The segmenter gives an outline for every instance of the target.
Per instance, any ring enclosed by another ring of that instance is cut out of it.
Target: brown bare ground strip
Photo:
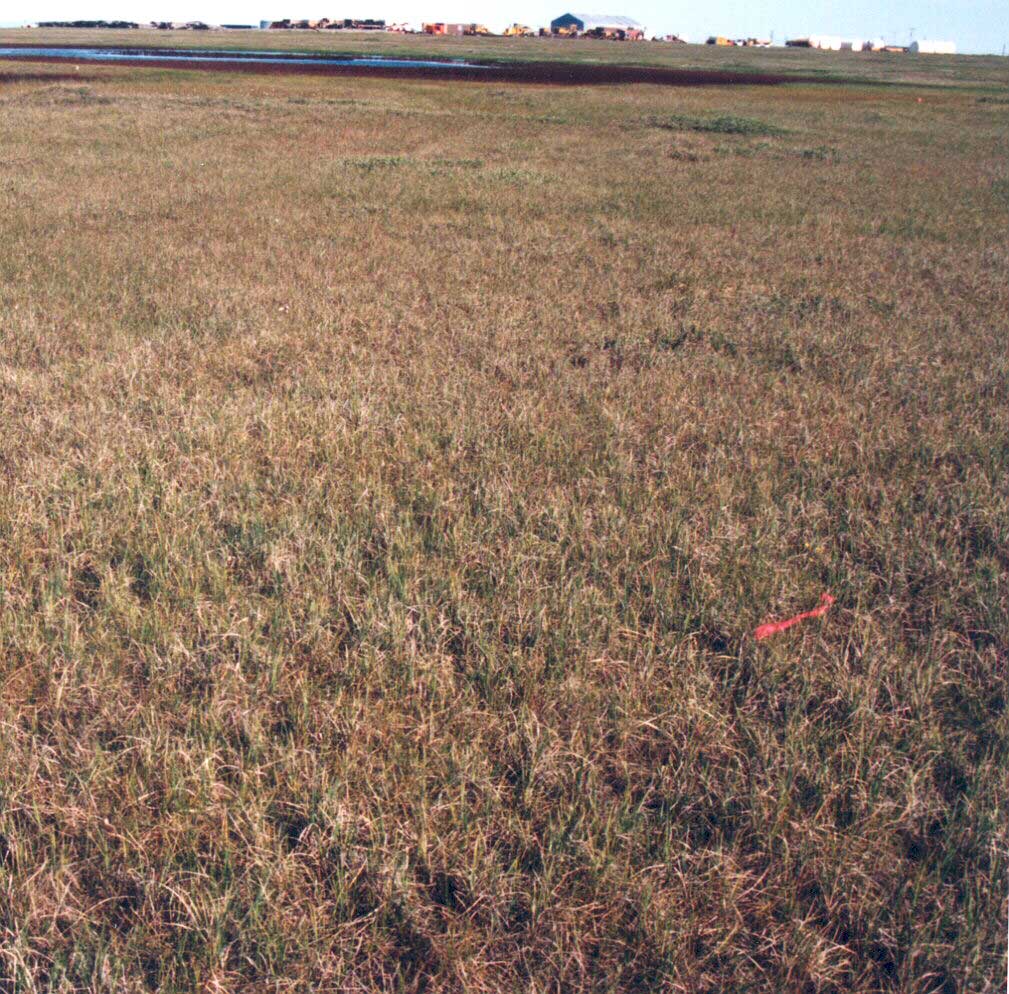
[[[79,73],[40,73],[0,72],[0,85],[5,84],[39,82],[45,83],[64,82],[71,81],[75,82],[90,81],[95,77],[83,75]]]

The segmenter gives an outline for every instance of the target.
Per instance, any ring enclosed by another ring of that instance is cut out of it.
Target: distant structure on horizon
[[[378,19],[356,19],[346,18],[333,20],[324,17],[316,20],[283,18],[279,20],[267,21],[260,21],[260,28],[266,30],[312,30],[316,31],[331,30],[382,31],[386,30],[386,21]]]
[[[607,15],[567,12],[553,19],[548,28],[535,28],[515,22],[502,32],[502,37],[551,37],[557,39],[585,38],[618,41],[645,41],[645,27],[632,18],[624,15]],[[388,24],[384,19],[324,18],[316,19],[296,19],[260,20],[257,27],[262,30],[374,31],[445,36],[496,37],[495,33],[480,23],[425,22],[419,26],[403,23]],[[834,35],[812,34],[784,40],[784,46],[838,52],[875,52],[954,55],[958,52],[955,42],[946,40],[914,40],[905,46],[881,39],[849,38]],[[37,21],[38,28],[109,29],[123,30],[134,29],[187,30],[192,31],[255,30],[256,25],[243,23],[209,24],[199,21],[180,22],[154,21],[144,24],[122,20]],[[706,44],[714,46],[771,47],[774,43],[773,32],[770,39],[713,35],[707,38]],[[652,41],[683,44],[688,40],[676,34],[652,37]]]
[[[422,33],[430,35],[459,37],[466,36],[481,36],[488,37],[492,34],[486,26],[475,23],[426,22],[422,24]]]
[[[759,47],[766,48],[772,46],[772,42],[768,39],[760,39],[751,37],[745,38],[730,38],[723,36],[709,36],[706,42],[707,45],[722,47]]]
[[[786,41],[786,47],[802,47],[828,51],[859,51],[866,50],[866,42],[860,39],[845,39],[838,36],[822,35],[811,35],[804,38],[791,39]]]
[[[830,51],[905,52],[927,54],[956,54],[955,43],[948,41],[912,41],[910,46],[892,45],[881,39],[870,40],[852,39],[845,39],[838,36],[824,35],[810,35],[810,36],[786,40],[786,46],[808,48]]]
[[[856,39],[846,39],[838,36],[824,35],[812,35],[807,37],[785,40],[786,47],[810,48],[827,51],[853,51],[857,52],[906,51],[902,46],[889,46],[881,39],[870,40]]]
[[[911,41],[908,51],[918,54],[956,54],[956,46],[954,42],[949,41],[921,40]]]
[[[632,18],[619,15],[600,15],[580,13],[566,13],[550,21],[550,34],[566,37],[590,36],[623,40],[640,40],[644,38],[644,27]]]

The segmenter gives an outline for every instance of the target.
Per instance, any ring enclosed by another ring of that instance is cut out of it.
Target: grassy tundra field
[[[1009,614],[1009,62],[964,60],[963,77],[908,85],[558,88],[102,68],[0,64],[0,991],[50,991],[736,992],[964,994],[1000,990],[1005,980]],[[754,625],[812,607],[827,589],[838,599],[830,614],[758,645]]]

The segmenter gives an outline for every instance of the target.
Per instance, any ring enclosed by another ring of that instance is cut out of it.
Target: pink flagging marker
[[[835,598],[830,593],[824,593],[821,598],[820,605],[816,608],[785,620],[765,623],[757,628],[754,632],[754,637],[758,641],[779,633],[788,629],[804,620],[823,616],[835,602]]]

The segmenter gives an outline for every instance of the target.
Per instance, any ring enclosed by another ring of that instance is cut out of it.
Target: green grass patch
[[[346,158],[341,160],[341,164],[347,167],[364,172],[394,169],[413,164],[409,157],[396,155],[372,155],[356,158]]]
[[[709,117],[693,116],[676,114],[665,116],[652,116],[647,119],[648,126],[673,131],[689,131],[725,135],[762,136],[778,136],[788,133],[785,129],[761,120],[735,115],[718,115]]]

